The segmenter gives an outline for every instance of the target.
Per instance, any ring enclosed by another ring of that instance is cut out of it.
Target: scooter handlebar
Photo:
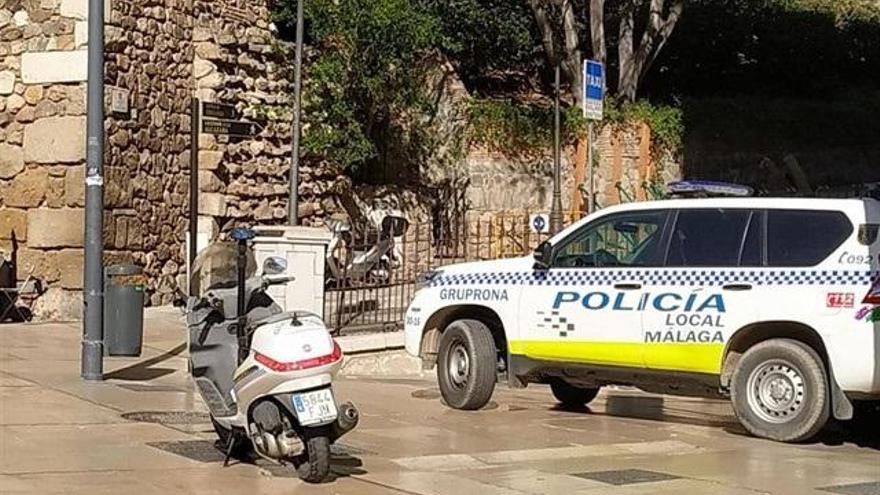
[[[264,275],[262,278],[264,286],[268,286],[284,284],[291,282],[295,280],[295,276],[279,275]]]

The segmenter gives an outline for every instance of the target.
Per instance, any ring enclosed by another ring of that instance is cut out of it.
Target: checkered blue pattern
[[[516,272],[493,272],[440,275],[429,281],[428,286],[454,286],[465,285],[488,286],[530,285],[549,286],[608,286],[623,282],[640,282],[646,286],[719,286],[738,283],[757,285],[813,286],[820,285],[836,286],[841,285],[867,285],[880,279],[880,273],[862,270],[710,270],[654,269],[612,269],[580,270],[567,270]]]

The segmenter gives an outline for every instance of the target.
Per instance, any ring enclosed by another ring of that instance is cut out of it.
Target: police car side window
[[[668,212],[661,210],[615,214],[592,222],[562,241],[555,251],[551,266],[558,268],[631,266],[656,266],[662,261],[660,244]]]
[[[671,234],[666,266],[683,267],[705,267],[714,266],[723,267],[738,266],[746,232],[752,212],[745,209],[683,209],[678,214],[676,222]]]
[[[767,242],[768,265],[773,266],[814,266],[826,258],[846,240],[854,231],[853,225],[842,212],[835,211],[770,209],[768,213]]]

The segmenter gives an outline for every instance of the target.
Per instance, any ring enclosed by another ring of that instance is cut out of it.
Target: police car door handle
[[[638,290],[642,288],[642,284],[638,283],[619,283],[614,285],[614,288],[620,290]]]
[[[725,290],[732,291],[746,291],[752,289],[752,284],[728,284],[721,287]]]

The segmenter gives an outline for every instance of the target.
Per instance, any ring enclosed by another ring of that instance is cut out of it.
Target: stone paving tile
[[[0,387],[0,404],[4,404],[0,410],[0,425],[38,425],[116,423],[125,422],[118,415],[106,409],[98,408],[73,396],[55,391],[32,386],[26,387]]]
[[[414,471],[401,471],[397,472],[386,472],[374,474],[370,473],[358,477],[378,484],[423,495],[449,495],[453,493],[457,495],[522,495],[524,492],[483,482],[476,481],[451,474],[436,472]]]
[[[474,471],[462,471],[457,474],[482,482],[527,493],[540,493],[567,494],[581,490],[586,490],[608,486],[602,483],[565,474],[559,474],[530,469],[493,468]]]
[[[859,483],[834,486],[821,488],[821,490],[836,494],[845,495],[880,495],[880,481],[873,481],[875,482]]]

